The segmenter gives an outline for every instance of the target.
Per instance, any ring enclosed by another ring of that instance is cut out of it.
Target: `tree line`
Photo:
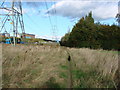
[[[61,45],[64,46],[71,47],[82,48],[82,47],[94,49],[100,49],[100,48],[108,50],[113,50],[111,49],[115,50],[120,49],[120,27],[117,27],[119,26],[112,24],[114,25],[104,25],[98,22],[96,23],[94,22],[94,18],[92,16],[92,12],[89,13],[89,14],[84,17],[83,17],[76,23],[71,32],[66,33],[65,36],[63,36],[60,42]]]

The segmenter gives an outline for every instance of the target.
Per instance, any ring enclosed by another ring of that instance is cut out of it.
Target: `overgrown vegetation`
[[[63,38],[62,36],[61,43],[62,46],[75,47],[80,48],[82,47],[96,49],[101,49],[99,48],[110,50],[114,49],[115,50],[120,49],[120,27],[119,27],[115,25],[114,24],[110,26],[111,25],[103,25],[99,23],[94,23],[94,20],[92,16],[92,12],[90,12],[88,16],[82,17],[78,22],[73,28],[71,32],[67,33]]]
[[[102,88],[100,87],[105,88],[115,88],[119,85],[118,84],[120,81],[118,78],[119,75],[118,70],[118,53],[115,54],[115,51],[98,50],[84,49],[76,49],[72,48],[71,51],[72,58],[74,62],[72,63],[75,63],[75,68],[73,68],[74,87],[79,88]],[[79,54],[79,58],[78,56]],[[116,66],[116,70],[115,68]]]
[[[0,42],[4,42],[5,44],[5,39],[9,39],[6,37],[1,37],[0,35]]]
[[[30,46],[22,45],[18,45],[14,47],[10,45],[3,45],[3,62],[2,60],[3,68],[3,87],[6,88],[64,88],[68,87],[69,81],[69,74],[68,70],[69,70],[68,55],[65,47],[53,46],[41,46],[35,45],[37,46],[29,45]],[[81,48],[82,49],[68,48],[71,58],[71,62],[70,66],[72,67],[72,76],[73,88],[116,88],[118,85],[119,81],[118,76],[119,76],[118,71],[118,56],[117,51],[96,50]]]
[[[38,38],[19,38],[23,41],[21,42],[28,43],[33,43],[38,42],[36,43],[46,42],[42,39]],[[12,37],[0,37],[0,42],[5,42],[3,43],[7,42],[5,40],[10,38],[14,38]],[[16,39],[19,39],[17,36]],[[13,42],[13,41],[12,40],[12,42]]]
[[[39,43],[40,44],[42,42],[46,42],[44,40],[37,38],[23,38],[22,41],[26,43],[30,43],[28,44],[32,43],[31,44],[35,43]]]

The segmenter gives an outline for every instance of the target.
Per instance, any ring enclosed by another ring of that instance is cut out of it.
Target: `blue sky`
[[[110,24],[110,25],[114,23],[117,24],[115,20],[115,15],[116,15],[118,11],[117,10],[118,6],[117,5],[117,1],[115,2],[89,2],[92,1],[92,0],[84,2],[85,1],[75,2],[70,1],[62,0],[64,1],[54,2],[33,2],[27,3],[25,2],[21,5],[23,5],[23,13],[25,29],[26,33],[28,33],[35,34],[37,38],[39,38],[56,39],[60,40],[60,38],[66,34],[69,30],[72,30],[72,28],[79,19],[83,16],[84,16],[90,12],[88,11],[93,11],[93,17],[94,17],[96,22],[99,21],[103,24]],[[11,27],[9,23],[9,21],[7,25],[6,23],[6,27],[9,33],[10,30],[8,29]],[[7,3],[3,5],[6,7],[10,4],[9,3]],[[4,18],[2,17],[0,17],[0,18]]]

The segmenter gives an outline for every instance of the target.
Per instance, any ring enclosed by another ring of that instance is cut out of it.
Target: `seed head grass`
[[[3,87],[6,88],[65,88],[67,87],[69,74],[68,72],[69,68],[68,59],[67,61],[68,55],[65,49],[69,50],[69,51],[71,57],[72,77],[73,87],[78,88],[115,88],[117,85],[118,79],[116,75],[118,68],[118,56],[117,51],[94,50],[84,48],[77,49],[73,48],[69,48],[57,46],[53,46],[45,45],[47,46],[41,45],[18,45],[14,47],[10,45],[3,45],[2,56],[3,57],[2,64],[2,73]]]

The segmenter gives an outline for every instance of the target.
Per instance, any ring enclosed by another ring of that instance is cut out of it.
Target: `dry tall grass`
[[[115,86],[113,87],[117,87],[117,85],[115,81],[116,75],[118,72],[117,73],[118,69],[118,53],[117,51],[113,51],[99,50],[93,50],[85,48],[80,49],[76,49],[72,48],[71,50],[70,48],[70,52],[72,56],[74,62],[72,63],[75,63],[76,68],[85,72],[93,71],[92,72],[92,73],[96,73],[95,76],[98,80],[99,78],[103,79],[103,77],[107,79],[107,77],[110,81],[111,79],[111,82],[105,82],[107,83],[111,83]],[[90,78],[88,79],[91,79],[92,80],[89,80],[85,83],[89,82],[88,83],[91,85],[89,86],[94,88],[95,86],[96,88],[100,87],[104,87],[104,85],[100,85],[100,84],[101,83],[96,81],[96,84],[94,80],[93,82],[92,79]],[[97,75],[98,74],[100,75]]]
[[[3,55],[3,75],[4,87],[42,87],[42,85],[46,82],[52,77],[56,78],[56,81],[58,78],[60,82],[61,81],[58,76],[59,74],[59,65],[63,65],[66,60],[66,52],[62,51],[59,46],[58,48],[47,46],[48,47],[40,46],[18,46],[14,47],[10,46],[4,46]]]
[[[38,88],[43,87],[47,88],[48,86],[46,85],[53,85],[59,87],[67,87],[68,71],[67,72],[68,64],[68,60],[67,62],[68,55],[65,47],[53,46],[37,46],[28,45],[30,46],[24,45],[19,45],[14,47],[9,45],[8,46],[4,45],[3,46],[3,85],[4,83],[3,87],[14,88],[22,88],[29,87],[33,88],[36,87]],[[91,87],[105,87],[109,86],[105,84],[108,82],[112,82],[112,86],[116,87],[116,83],[114,81],[115,74],[118,68],[118,56],[117,52],[113,51],[96,50],[92,50],[83,48],[79,49],[72,48],[68,48],[70,54],[72,58],[71,64],[72,62],[73,80],[73,87],[75,87],[80,84],[81,85],[82,85],[82,81],[80,81],[84,78],[74,78],[74,76],[77,76],[76,70],[81,70],[85,72],[89,72],[91,69],[93,72],[97,72],[99,75],[96,74],[97,78],[99,78],[99,76],[106,77],[106,76],[111,78],[109,79],[107,79],[106,83],[102,85],[102,82],[96,81],[93,80],[97,79],[93,77],[95,76],[90,77],[86,82],[86,85],[88,85]],[[52,82],[54,84],[49,84]]]
[[[0,90],[2,87],[2,44],[0,44]]]
[[[109,75],[113,77],[114,77],[116,70],[117,72],[118,66],[118,53],[117,51],[113,51],[99,50],[93,50],[85,48],[80,49],[76,49],[72,48],[71,50],[70,48],[71,55],[73,55],[73,59],[75,62],[77,66],[77,67],[82,68],[82,66],[91,65],[98,68],[96,69],[99,70],[104,76]]]

